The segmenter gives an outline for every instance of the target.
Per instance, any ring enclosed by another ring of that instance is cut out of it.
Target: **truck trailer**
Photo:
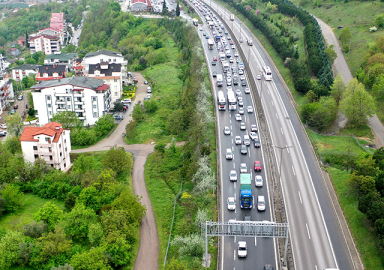
[[[244,174],[240,174],[240,197],[239,199],[240,203],[240,207],[243,209],[251,209],[252,207],[253,200],[252,189],[252,184],[251,175],[248,173],[242,173]]]

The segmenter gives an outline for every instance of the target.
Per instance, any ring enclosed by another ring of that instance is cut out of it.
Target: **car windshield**
[[[228,204],[230,205],[234,205],[234,201],[230,200]]]

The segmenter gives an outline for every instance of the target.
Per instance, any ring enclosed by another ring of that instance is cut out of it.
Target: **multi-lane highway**
[[[206,7],[211,3],[215,10],[214,14],[220,14],[227,24],[236,39],[245,41],[239,44],[248,63],[250,70],[246,70],[247,76],[254,78],[261,74],[261,80],[255,80],[263,108],[265,122],[271,141],[274,146],[275,163],[281,166],[281,178],[275,179],[281,182],[286,210],[287,218],[290,228],[293,263],[296,269],[323,269],[328,268],[355,269],[345,242],[343,231],[339,228],[338,219],[333,210],[333,206],[329,200],[328,192],[325,186],[320,169],[299,119],[281,80],[277,74],[273,64],[257,42],[253,40],[254,46],[248,46],[246,39],[252,39],[253,35],[236,19],[230,22],[230,13],[214,2],[206,1]],[[228,106],[226,111],[217,111],[218,120],[221,181],[221,189],[222,221],[233,219],[242,220],[245,215],[250,215],[252,220],[272,220],[270,212],[270,200],[267,200],[267,207],[265,212],[259,212],[255,209],[248,210],[240,209],[238,200],[239,196],[239,185],[229,181],[229,171],[235,169],[239,175],[239,163],[246,162],[254,180],[253,161],[260,160],[264,165],[263,150],[263,133],[259,134],[262,146],[259,150],[250,145],[247,156],[240,154],[239,146],[235,145],[234,140],[235,136],[244,134],[249,131],[250,125],[256,123],[257,119],[254,114],[245,113],[242,121],[246,124],[247,131],[240,131],[240,123],[235,120],[233,111],[228,111]],[[271,263],[276,266],[273,241],[269,239],[254,239],[250,238],[238,239],[231,237],[226,237],[222,242],[221,269],[261,269],[265,263]],[[263,169],[264,185],[261,189],[253,186],[254,198],[258,195],[263,195],[267,198],[270,187],[269,177]],[[238,240],[246,240],[248,245],[248,258],[239,260],[236,253]],[[244,100],[244,107],[251,106],[255,107],[253,95],[244,94],[244,87],[232,86],[234,90],[241,89]],[[237,198],[237,209],[233,212],[226,209],[226,200],[230,196]],[[262,66],[269,66],[272,70],[273,81],[266,81],[262,75]],[[206,51],[207,61],[210,66],[214,55],[218,57],[217,44],[214,49]],[[213,40],[212,32],[205,23],[199,33],[205,46],[203,33],[209,34]],[[234,159],[229,161],[224,156],[227,148],[231,148],[234,153]],[[211,72],[223,73],[220,63],[215,66],[211,66]],[[223,130],[224,126],[230,127],[231,135],[224,135]],[[218,90],[218,86],[214,85],[215,94]],[[226,94],[226,86],[223,89]],[[216,26],[212,29],[217,31]],[[280,160],[281,153],[283,158]]]

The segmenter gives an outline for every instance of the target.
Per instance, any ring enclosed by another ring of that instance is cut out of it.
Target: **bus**
[[[230,20],[233,21],[234,21],[234,14],[230,14]]]
[[[223,75],[221,74],[217,74],[217,78],[216,76],[217,80],[217,85],[218,87],[222,87],[223,85]]]
[[[214,43],[212,39],[208,39],[208,42],[207,40],[209,50],[213,50],[213,47]]]
[[[268,81],[272,80],[272,73],[269,67],[268,66],[264,66],[263,69],[263,75],[265,79],[266,80]]]
[[[234,94],[233,90],[228,90],[227,92],[228,96],[228,100],[229,110],[234,111],[236,110],[237,100],[235,96],[235,92]]]
[[[226,101],[223,91],[218,91],[218,97],[217,95],[218,103],[219,110],[225,110],[226,108]]]

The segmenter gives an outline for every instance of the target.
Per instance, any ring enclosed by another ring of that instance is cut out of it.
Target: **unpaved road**
[[[334,45],[337,56],[333,67],[336,72],[336,74],[341,73],[346,85],[353,77],[341,49],[341,47],[337,37],[334,33],[331,27],[319,18],[315,17],[320,25],[323,35],[328,45]],[[384,126],[380,121],[376,114],[368,120],[368,124],[371,128],[374,135],[374,140],[377,148],[384,146]],[[338,127],[343,128],[347,123],[346,119],[340,123]]]
[[[134,106],[139,101],[143,102],[144,97],[147,95],[143,76],[137,72],[135,75],[139,81],[135,99],[130,107],[124,115],[124,120],[121,121],[115,130],[110,136],[99,142],[96,145],[83,149],[74,150],[70,153],[79,153],[108,150],[115,145],[120,147],[124,147],[125,150],[132,153],[134,159],[132,177],[133,189],[135,194],[142,197],[141,202],[147,207],[146,215],[141,222],[140,233],[140,245],[134,268],[136,270],[158,270],[159,242],[155,216],[147,190],[145,185],[144,168],[148,155],[154,151],[154,145],[142,144],[126,145],[121,134],[125,132],[125,127],[132,119],[131,114]]]

